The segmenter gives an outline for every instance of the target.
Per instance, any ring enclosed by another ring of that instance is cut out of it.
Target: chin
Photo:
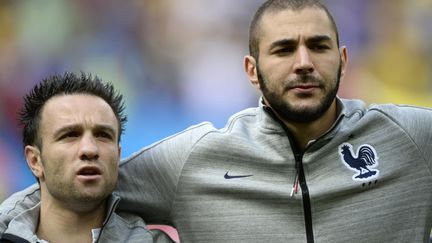
[[[95,187],[91,187],[83,188],[78,189],[78,193],[80,198],[81,198],[84,200],[93,201],[91,200],[96,200],[98,199],[107,197],[110,193],[106,188],[107,187],[103,186],[105,187],[99,186]]]
[[[301,101],[290,103],[290,107],[299,112],[304,111],[311,111],[318,110],[322,105],[322,103],[318,100],[301,100]]]
[[[84,202],[95,202],[104,201],[102,200],[106,199],[109,194],[98,192],[94,192],[96,193],[89,193],[81,194],[79,197],[79,201]]]

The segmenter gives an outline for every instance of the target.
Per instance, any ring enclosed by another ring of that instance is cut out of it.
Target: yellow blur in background
[[[218,127],[222,127],[229,116],[237,111],[257,104],[257,94],[243,73],[242,59],[247,54],[249,21],[262,0],[130,0],[126,1],[110,0],[0,0],[0,202],[12,193],[35,182],[23,158],[20,129],[15,115],[21,104],[21,97],[36,83],[46,76],[67,71],[93,73],[107,81],[111,81],[125,96],[129,119],[122,142],[123,158],[142,147],[201,121],[211,121]],[[347,75],[342,82],[339,94],[341,97],[362,99],[369,103],[401,103],[432,107],[432,0],[326,0],[327,5],[334,14],[339,29],[341,44],[347,46],[349,57]]]

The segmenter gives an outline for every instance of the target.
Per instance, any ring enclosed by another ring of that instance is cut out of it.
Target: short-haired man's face
[[[311,122],[321,117],[334,101],[339,85],[339,80],[345,69],[346,53],[345,47],[339,50],[337,44],[335,31],[325,11],[317,8],[306,8],[299,11],[284,10],[273,13],[267,13],[263,16],[260,28],[259,57],[257,68],[260,89],[263,93],[264,98],[281,117],[288,121],[299,122]]]
[[[118,141],[119,132],[117,119],[109,105],[100,97],[82,94],[54,96],[45,104],[42,111],[39,132],[43,145],[40,154],[40,171],[35,175],[39,178],[42,188],[46,188],[45,196],[65,202],[98,202],[106,198],[114,189],[117,181],[120,152]]]

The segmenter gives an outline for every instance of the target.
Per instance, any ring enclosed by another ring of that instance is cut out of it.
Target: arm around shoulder
[[[153,223],[162,223],[168,220],[178,181],[183,167],[190,153],[203,136],[216,130],[210,123],[201,123],[144,148],[130,157],[122,161],[120,165],[118,186],[116,191],[122,199],[119,204],[119,208],[124,211],[132,212],[141,216],[147,221],[149,220]]]

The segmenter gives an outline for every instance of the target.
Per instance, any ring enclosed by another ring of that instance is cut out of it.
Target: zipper
[[[303,163],[303,157],[304,153],[300,151],[299,147],[291,133],[283,123],[282,125],[288,137],[292,150],[294,154],[295,162],[296,175],[295,176],[295,181],[293,185],[292,194],[293,192],[297,193],[299,184],[301,189],[302,195],[303,208],[305,225],[306,234],[307,242],[309,243],[313,243],[314,241],[313,231],[312,216],[310,197],[308,188],[304,172]]]
[[[302,193],[303,206],[304,216],[306,231],[307,242],[309,243],[313,243],[314,241],[312,219],[311,205],[309,192],[304,173],[303,164],[302,162],[303,154],[296,154],[295,156],[296,164],[298,164],[298,170],[297,172],[298,182],[300,186]]]
[[[112,215],[114,212],[120,200],[117,196],[117,198],[113,195],[112,195],[106,199],[108,201],[106,201],[108,209],[108,214],[105,219],[103,223],[98,236],[95,242],[93,243],[99,243],[99,241],[104,231],[105,227],[110,219],[111,219]],[[113,200],[112,204],[111,202],[110,204],[111,200]],[[115,199],[111,199],[112,198],[113,198]]]
[[[291,132],[285,124],[278,118],[270,107],[264,105],[264,110],[266,110],[273,118],[276,121],[281,125],[285,132],[288,138],[292,151],[294,155],[296,172],[293,183],[291,191],[291,197],[294,193],[298,193],[299,184],[301,189],[302,194],[302,198],[304,217],[305,226],[307,242],[310,243],[314,243],[312,216],[311,204],[309,192],[304,172],[303,163],[303,157],[304,153],[300,149],[297,142]]]

